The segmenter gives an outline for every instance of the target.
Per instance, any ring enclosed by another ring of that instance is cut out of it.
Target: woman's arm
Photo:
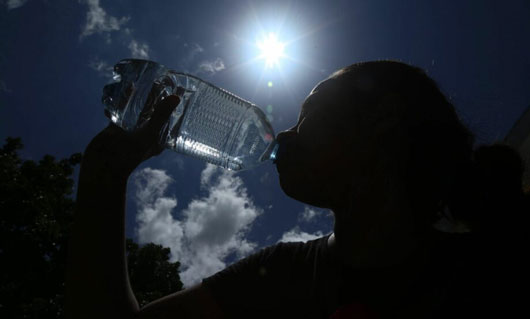
[[[125,242],[125,200],[127,177],[117,174],[99,154],[88,146],[81,167],[79,181],[76,212],[69,245],[69,252],[67,269],[65,311],[67,318],[128,318],[138,311],[138,304],[130,286],[126,265]]]
[[[134,132],[126,132],[112,124],[99,133],[90,143],[85,152],[80,172],[75,217],[70,242],[67,269],[65,307],[66,318],[112,318],[155,317],[191,318],[201,315],[201,308],[214,312],[208,315],[215,316],[218,311],[215,302],[206,289],[199,285],[193,288],[158,300],[140,310],[129,281],[127,269],[125,247],[125,203],[127,179],[137,166],[143,161],[160,153],[164,149],[158,145],[159,131],[179,101],[177,96],[170,96],[156,106],[152,119],[141,129]]]

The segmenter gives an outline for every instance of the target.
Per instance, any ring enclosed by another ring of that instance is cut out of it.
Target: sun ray
[[[296,105],[300,102],[295,100],[294,94],[289,86],[290,85],[287,85],[288,82],[284,74],[283,70],[280,65],[278,68],[278,70],[282,83],[284,84],[283,86],[287,91],[289,97],[290,97],[292,105]]]
[[[254,57],[254,58],[238,63],[231,65],[225,67],[225,70],[228,71],[234,71],[242,68],[243,67],[250,65],[258,61],[259,59],[259,57]]]
[[[288,56],[285,58],[292,62],[296,63],[309,69],[318,73],[322,73],[322,70],[317,68],[313,66],[309,63],[301,60],[300,59],[296,59],[292,57]]]
[[[261,72],[257,82],[256,81],[256,86],[255,88],[251,99],[254,100],[256,96],[258,93],[258,91],[261,86],[262,85],[260,85],[264,77],[265,71],[265,69],[264,68]]]
[[[293,43],[303,39],[310,36],[311,35],[328,27],[333,24],[338,22],[338,21],[342,20],[342,17],[337,17],[333,19],[331,19],[312,28],[296,37],[293,38],[285,42],[286,46],[290,45]]]

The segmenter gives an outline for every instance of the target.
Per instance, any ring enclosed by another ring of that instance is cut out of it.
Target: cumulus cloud
[[[141,44],[137,42],[137,41],[133,39],[130,43],[128,47],[130,49],[131,55],[132,57],[137,58],[144,59],[148,59],[149,57],[149,46],[145,43]]]
[[[309,206],[305,206],[303,211],[298,214],[298,222],[303,223],[319,224],[325,233],[329,227],[330,230],[333,226],[334,220],[333,214],[331,210],[318,208]]]
[[[304,232],[299,229],[299,227],[296,227],[284,233],[281,238],[278,242],[305,242],[316,239],[323,236],[323,234],[320,230],[312,234],[310,233]]]
[[[323,213],[321,210],[317,210],[317,209],[306,206],[305,206],[304,210],[299,216],[299,220],[306,222],[310,222],[314,220],[316,217]]]
[[[101,60],[94,60],[89,63],[89,67],[98,72],[98,74],[107,78],[111,78],[112,76],[113,66],[106,62]]]
[[[322,237],[326,233],[328,233],[332,231],[330,223],[333,219],[330,211],[308,206],[305,206],[303,211],[298,215],[298,221],[304,223],[313,223],[318,220],[320,230],[312,233],[305,232],[301,230],[299,225],[284,233],[278,242],[305,242]]]
[[[189,43],[184,43],[184,47],[189,49],[188,55],[192,58],[196,56],[198,54],[204,52],[204,50],[199,44],[195,43],[187,44]]]
[[[204,187],[209,185],[213,175],[218,172],[218,170],[216,166],[208,163],[205,168],[201,173],[201,186],[203,186]]]
[[[185,54],[184,52],[183,56],[184,57],[180,59],[179,63],[184,70],[191,69],[193,66],[196,59],[198,55],[204,52],[204,50],[199,44],[195,43],[187,44],[189,43],[184,43],[183,45]]]
[[[148,168],[145,168],[135,175],[136,196],[139,203],[146,204],[153,203],[157,199],[163,197],[164,194],[167,188],[173,181],[171,177],[167,175],[165,171]]]
[[[86,17],[86,22],[84,26],[81,34],[81,38],[91,35],[95,33],[102,33],[120,30],[121,26],[127,22],[131,18],[125,17],[118,18],[108,15],[104,9],[100,5],[99,0],[86,0],[88,7],[88,11]]]
[[[222,70],[226,68],[225,67],[224,63],[221,58],[216,58],[216,59],[208,61],[202,61],[199,65],[199,70],[206,73],[211,74],[213,74]]]
[[[201,184],[208,192],[204,197],[192,200],[186,208],[181,211],[179,221],[173,217],[172,212],[178,204],[176,199],[165,195],[167,188],[173,181],[164,171],[147,168],[134,175],[134,179],[137,189],[136,196],[138,209],[137,220],[138,224],[137,232],[140,243],[154,242],[171,248],[171,261],[181,261],[182,269],[180,275],[183,282],[186,286],[190,286],[204,278],[226,267],[225,259],[228,255],[235,254],[240,257],[246,256],[256,248],[256,244],[246,240],[245,236],[257,216],[261,213],[261,209],[257,208],[249,197],[241,179],[232,172],[221,170],[208,164],[201,174]]]
[[[9,10],[21,7],[22,6],[27,3],[28,0],[7,0],[6,2],[6,6],[8,10]]]

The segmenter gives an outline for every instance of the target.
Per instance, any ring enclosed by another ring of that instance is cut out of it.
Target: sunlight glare
[[[278,65],[280,58],[285,57],[284,50],[285,44],[278,40],[276,34],[271,32],[265,37],[260,41],[257,42],[257,46],[260,50],[260,58],[265,60],[265,66],[269,68]]]

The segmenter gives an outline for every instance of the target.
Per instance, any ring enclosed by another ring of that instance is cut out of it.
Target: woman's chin
[[[292,176],[282,176],[280,173],[279,181],[282,189],[286,195],[296,200],[312,206],[327,208],[328,205],[322,199],[321,194],[314,189],[309,187],[311,184],[302,180],[292,178]]]

